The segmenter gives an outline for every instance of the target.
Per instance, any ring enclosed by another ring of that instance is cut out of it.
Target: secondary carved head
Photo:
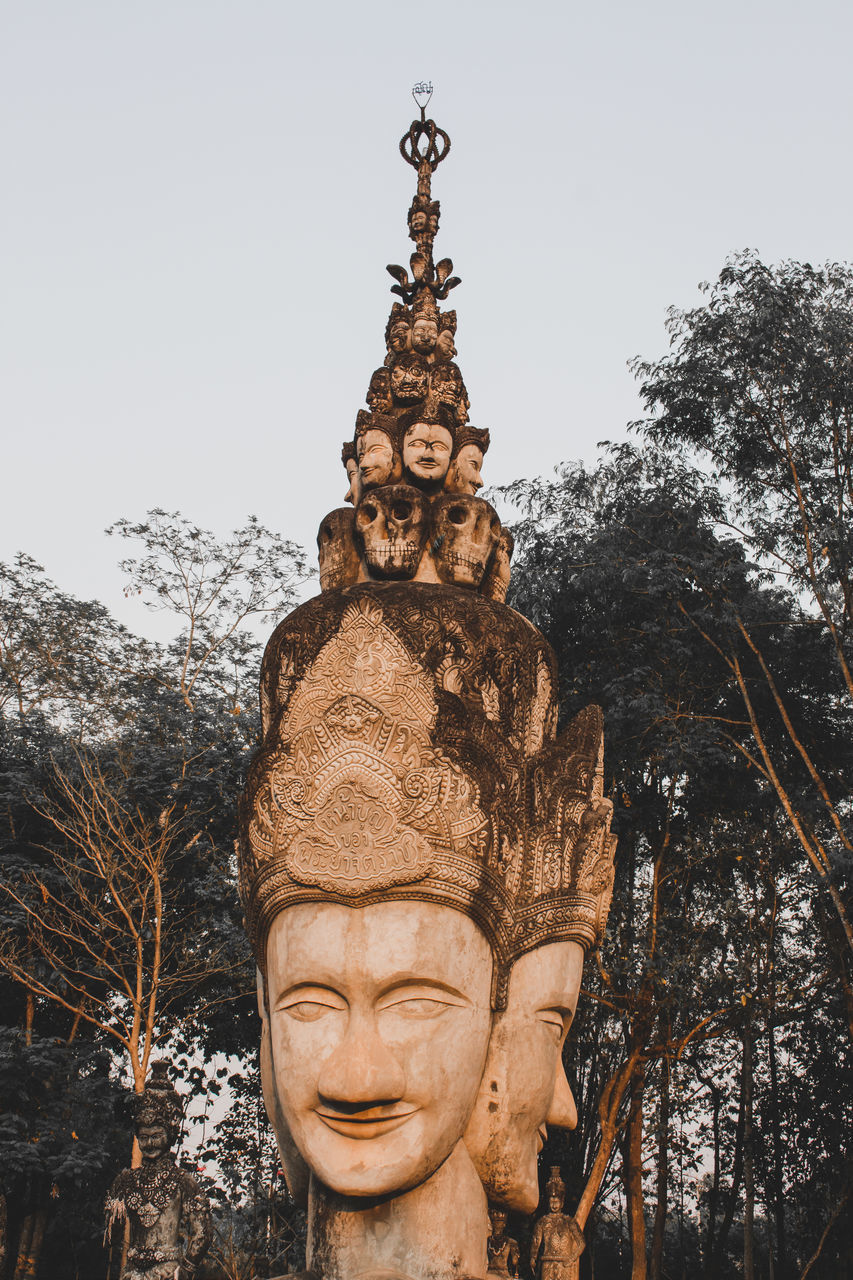
[[[583,966],[584,950],[577,942],[563,941],[541,946],[518,958],[510,973],[506,1008],[496,1015],[481,1089],[466,1134],[466,1144],[489,1197],[505,1206],[528,1213],[534,1211],[539,1201],[538,1156],[550,1126],[572,1129],[577,1125],[577,1109],[563,1068],[562,1049],[577,1003]]]
[[[303,1158],[326,1185],[343,1195],[379,1196],[417,1186],[444,1161],[462,1136],[479,1088],[489,1040],[492,961],[489,943],[471,919],[453,908],[417,901],[392,901],[359,908],[329,903],[297,904],[280,913],[271,924],[267,944],[267,980],[273,1089],[285,1124]]]
[[[416,421],[407,427],[403,441],[403,462],[405,470],[415,483],[438,487],[445,478],[449,469],[453,443],[453,438],[448,428],[437,422]]]

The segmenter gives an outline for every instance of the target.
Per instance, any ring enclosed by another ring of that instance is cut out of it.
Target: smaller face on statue
[[[393,325],[390,330],[388,342],[391,350],[396,353],[402,353],[410,349],[410,340],[412,332],[407,322],[401,321]]]
[[[483,459],[483,451],[478,445],[471,443],[462,446],[451,464],[445,487],[450,492],[473,495],[483,486],[481,471]]]
[[[436,423],[414,423],[406,432],[403,445],[403,463],[409,474],[418,481],[436,485],[443,481],[448,472],[453,443],[450,430]]]
[[[538,1155],[547,1136],[547,1126],[574,1128],[577,1123],[577,1110],[562,1063],[562,1049],[576,1007],[582,974],[584,953],[578,942],[562,941],[542,946],[520,957],[512,968],[505,1010],[496,1016],[482,1085],[464,1140],[489,1198],[505,1206],[527,1213],[535,1211],[539,1200]]]
[[[399,361],[393,366],[390,373],[390,382],[393,399],[402,404],[414,403],[423,399],[427,392],[428,370],[418,357],[410,357]]]
[[[461,1138],[480,1084],[490,1029],[491,951],[484,936],[470,918],[447,906],[414,902],[385,902],[357,909],[327,902],[288,907],[273,921],[267,945],[272,1090],[288,1131],[308,1166],[330,1189],[349,1196],[379,1196],[416,1187],[442,1164]]]
[[[144,1161],[154,1161],[170,1147],[169,1135],[165,1127],[157,1124],[140,1125],[137,1134],[137,1140]]]
[[[450,329],[442,329],[438,335],[435,346],[435,350],[436,358],[445,361],[452,361],[456,353],[454,334]]]
[[[395,456],[393,446],[389,437],[384,431],[377,429],[369,429],[359,436],[357,442],[357,450],[361,483],[366,490],[389,483],[395,470]]]
[[[422,317],[415,320],[412,329],[412,345],[414,350],[422,354],[428,354],[435,349],[438,337],[438,327],[434,320]]]

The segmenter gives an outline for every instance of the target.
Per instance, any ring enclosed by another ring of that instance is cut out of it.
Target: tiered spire
[[[470,425],[468,393],[456,359],[457,312],[438,306],[460,282],[448,257],[434,263],[433,247],[439,224],[440,203],[432,199],[431,176],[450,151],[449,135],[425,115],[433,86],[421,83],[412,92],[421,113],[400,141],[401,156],[417,170],[417,189],[408,212],[408,232],[415,245],[408,268],[390,264],[387,269],[396,282],[391,291],[403,300],[393,304],[385,331],[386,353],[383,365],[372,373],[366,395],[367,408],[358,410],[353,438],[343,444],[342,459],[351,485],[345,497],[357,511],[338,510],[327,517],[320,529],[321,585],[324,591],[371,579],[406,578],[465,586],[503,600],[509,577],[510,541],[491,505],[475,496],[482,485],[481,466],[489,444],[489,431]]]

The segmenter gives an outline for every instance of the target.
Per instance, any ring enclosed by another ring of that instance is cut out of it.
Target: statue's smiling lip
[[[360,1109],[356,1112],[342,1111],[327,1107],[315,1108],[315,1113],[326,1126],[343,1136],[363,1140],[383,1136],[401,1126],[418,1111],[419,1107],[408,1104],[380,1105]]]

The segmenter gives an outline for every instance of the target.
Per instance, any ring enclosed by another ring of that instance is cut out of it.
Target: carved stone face
[[[483,485],[481,470],[484,455],[482,449],[475,444],[471,443],[462,446],[450,466],[445,487],[449,492],[475,495]]]
[[[346,469],[349,482],[349,486],[343,501],[349,502],[356,506],[361,498],[363,490],[363,485],[358,463],[355,459],[351,458],[346,461]]]
[[[395,402],[402,404],[416,403],[425,397],[427,390],[428,373],[425,365],[421,364],[419,360],[410,358],[409,360],[401,360],[390,369],[390,381],[392,396]]]
[[[493,508],[481,499],[465,495],[442,495],[433,502],[433,554],[437,573],[441,581],[463,586],[478,587],[483,579],[487,565],[498,542],[501,529],[499,518]]]
[[[381,412],[391,407],[390,381],[389,371],[385,368],[375,370],[372,375],[366,396],[366,401],[373,411]]]
[[[505,1206],[528,1213],[534,1211],[539,1200],[538,1155],[547,1134],[546,1125],[573,1129],[577,1123],[577,1111],[562,1063],[562,1047],[576,1007],[583,966],[583,949],[576,942],[564,941],[543,945],[518,959],[510,975],[506,1009],[495,1017],[483,1081],[464,1140],[488,1196]]]
[[[392,351],[398,353],[402,353],[406,351],[410,348],[410,338],[412,331],[407,323],[402,321],[393,325],[390,330],[389,337],[389,346]]]
[[[414,321],[412,328],[412,345],[415,351],[424,354],[429,354],[435,348],[438,336],[438,328],[436,322],[427,318],[419,318]]]
[[[354,540],[354,528],[355,514],[351,508],[339,508],[324,518],[319,530],[317,540],[321,591],[334,590],[356,582],[359,576],[360,556]]]
[[[421,1183],[443,1163],[461,1137],[478,1092],[489,1039],[491,955],[488,942],[471,919],[448,907],[415,901],[379,903],[359,909],[330,903],[300,904],[282,911],[274,921],[266,944],[272,1087],[282,1118],[302,1157],[326,1186],[345,1196],[382,1196],[407,1190]]]
[[[137,1131],[137,1138],[142,1156],[144,1161],[154,1161],[168,1149],[170,1145],[169,1134],[165,1126],[154,1124],[140,1126]]]
[[[439,402],[447,405],[455,409],[462,403],[463,395],[463,384],[461,374],[455,366],[449,364],[435,367],[432,373],[432,390]]]
[[[449,430],[439,424],[416,423],[407,429],[403,444],[403,463],[408,473],[419,481],[434,485],[440,484],[447,474],[450,463],[453,441]]]
[[[449,361],[453,359],[456,354],[454,335],[450,329],[442,329],[438,335],[435,347],[436,357],[444,361]]]
[[[410,216],[410,223],[411,231],[415,234],[420,234],[427,228],[427,215],[425,211],[421,209],[415,209]]]
[[[356,446],[361,480],[364,490],[389,483],[394,478],[395,464],[395,452],[390,438],[384,431],[373,428],[366,431],[358,437]]]
[[[355,527],[363,542],[365,559],[373,576],[390,579],[411,578],[414,574],[424,548],[428,530],[426,505],[422,494],[416,489],[403,485],[393,485],[376,491],[363,499],[355,514]]]

